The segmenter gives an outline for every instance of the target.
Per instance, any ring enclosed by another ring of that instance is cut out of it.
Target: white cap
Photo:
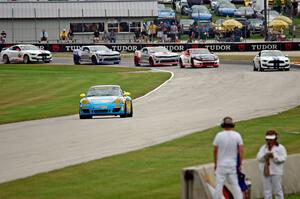
[[[275,140],[276,139],[276,135],[266,135],[265,139],[270,140]]]

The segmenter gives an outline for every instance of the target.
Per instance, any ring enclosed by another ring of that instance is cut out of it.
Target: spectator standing
[[[143,41],[143,42],[147,43],[148,41],[148,35],[146,29],[144,28],[141,33]]]
[[[102,39],[105,43],[109,41],[109,34],[105,29],[103,33]]]
[[[116,34],[114,30],[111,30],[109,34],[109,39],[110,43],[116,43]]]
[[[45,30],[44,28],[40,34],[40,41],[43,42],[41,41],[46,42],[48,41],[48,34]]]
[[[150,35],[150,41],[153,42],[156,34],[157,28],[157,26],[152,22],[151,22],[149,27],[148,30],[148,31]]]
[[[65,29],[63,29],[63,30],[60,34],[60,40],[62,41],[66,41],[68,39],[68,35]]]
[[[189,33],[188,34],[189,36],[188,43],[192,43],[194,36],[194,26],[191,24],[189,28]]]
[[[69,29],[67,36],[69,40],[73,42],[74,38],[74,31],[73,33],[72,29]]]
[[[141,33],[139,29],[140,28],[135,28],[134,33],[134,42],[138,42],[136,43],[140,42],[140,37]]]
[[[170,28],[171,40],[173,42],[177,41],[176,40],[177,35],[178,31],[177,25],[176,25],[174,21]]]
[[[168,24],[165,22],[163,22],[162,27],[163,34],[162,38],[162,42],[166,42],[168,37],[168,33],[169,29],[168,28]]]
[[[233,194],[235,199],[242,199],[243,195],[238,182],[237,169],[241,171],[242,162],[243,158],[243,142],[242,138],[239,133],[233,130],[235,126],[231,117],[225,117],[222,122],[221,126],[224,130],[218,133],[215,138],[213,142],[214,146],[214,160],[216,179],[216,187],[215,192],[213,198],[216,199],[223,199],[223,193],[222,191],[226,178],[232,186],[233,190]],[[238,164],[238,157],[239,159],[239,168],[237,168]]]
[[[298,8],[298,1],[297,0],[293,0],[292,4],[293,10],[293,15],[294,17],[297,16]]]
[[[259,162],[259,169],[261,174],[263,185],[264,195],[264,199],[272,199],[272,187],[274,187],[276,199],[284,199],[284,195],[282,189],[282,185],[283,165],[287,157],[287,153],[285,147],[277,142],[278,134],[275,130],[267,130],[265,137],[266,143],[260,149],[257,155],[257,159]]]
[[[233,32],[234,38],[234,42],[240,42],[241,41],[242,33],[241,29],[240,29],[236,27]]]
[[[94,33],[93,43],[94,42],[95,43],[99,43],[100,41],[100,34],[98,29],[96,29]]]
[[[7,33],[3,30],[0,35],[0,41],[1,43],[5,43],[6,41]]]

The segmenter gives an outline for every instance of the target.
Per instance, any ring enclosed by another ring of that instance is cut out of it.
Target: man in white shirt
[[[287,154],[285,147],[277,142],[278,133],[274,130],[267,131],[265,136],[266,142],[260,149],[257,155],[257,159],[259,162],[259,169],[261,173],[263,185],[264,195],[264,199],[272,199],[272,185],[274,186],[275,194],[276,199],[284,199],[284,195],[282,189],[282,184],[281,186],[283,171],[283,164],[286,160]]]
[[[233,130],[235,126],[231,117],[225,117],[221,126],[224,130],[218,133],[215,138],[213,143],[214,145],[214,159],[216,179],[216,187],[214,197],[214,199],[223,199],[223,192],[222,192],[225,181],[227,178],[228,183],[232,185],[234,198],[237,199],[242,199],[243,195],[238,183],[237,169],[241,170],[242,161],[243,157],[243,141],[241,135],[237,132]],[[238,156],[239,156],[240,163],[239,168],[237,168]]]

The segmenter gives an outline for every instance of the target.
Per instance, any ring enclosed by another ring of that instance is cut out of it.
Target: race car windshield
[[[191,52],[191,54],[210,54],[209,50],[207,49],[194,49],[190,50]]]
[[[121,92],[120,88],[116,87],[92,87],[94,88],[90,88],[87,93],[87,97],[98,96],[120,96]]]
[[[267,52],[263,52],[262,51],[261,56],[283,56],[282,52],[278,51],[265,51]]]
[[[151,53],[162,52],[169,52],[168,49],[167,49],[164,47],[157,47],[155,48],[149,48],[149,50]]]
[[[90,49],[90,51],[94,52],[97,51],[108,51],[109,49],[105,46],[91,46]]]
[[[27,45],[29,46],[20,46],[21,50],[40,50],[39,47],[31,45]]]

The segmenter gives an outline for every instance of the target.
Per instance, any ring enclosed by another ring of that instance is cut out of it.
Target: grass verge
[[[78,113],[79,94],[86,91],[90,86],[100,84],[118,84],[125,90],[131,92],[133,98],[143,95],[161,84],[170,77],[170,73],[153,73],[148,70],[149,69],[117,67],[91,66],[78,66],[48,65],[41,65],[36,64],[32,65],[1,65],[0,70],[0,124],[19,121],[37,119]]]
[[[212,162],[212,142],[215,135],[220,129],[216,127],[204,131],[195,133],[175,140],[140,150],[124,154],[101,159],[78,165],[10,182],[0,184],[0,199],[7,199],[94,199],[98,198],[113,199],[154,199],[158,198],[169,199],[176,199],[180,198],[181,183],[180,178],[180,172],[183,167]],[[289,154],[300,152],[300,135],[294,132],[300,132],[300,106],[285,112],[271,116],[239,122],[238,122],[235,129],[242,134],[245,144],[245,158],[254,158],[259,148],[264,142],[264,132],[268,129],[272,128],[277,129],[280,133],[280,143],[286,146]],[[288,199],[294,199],[298,197],[292,196]]]

